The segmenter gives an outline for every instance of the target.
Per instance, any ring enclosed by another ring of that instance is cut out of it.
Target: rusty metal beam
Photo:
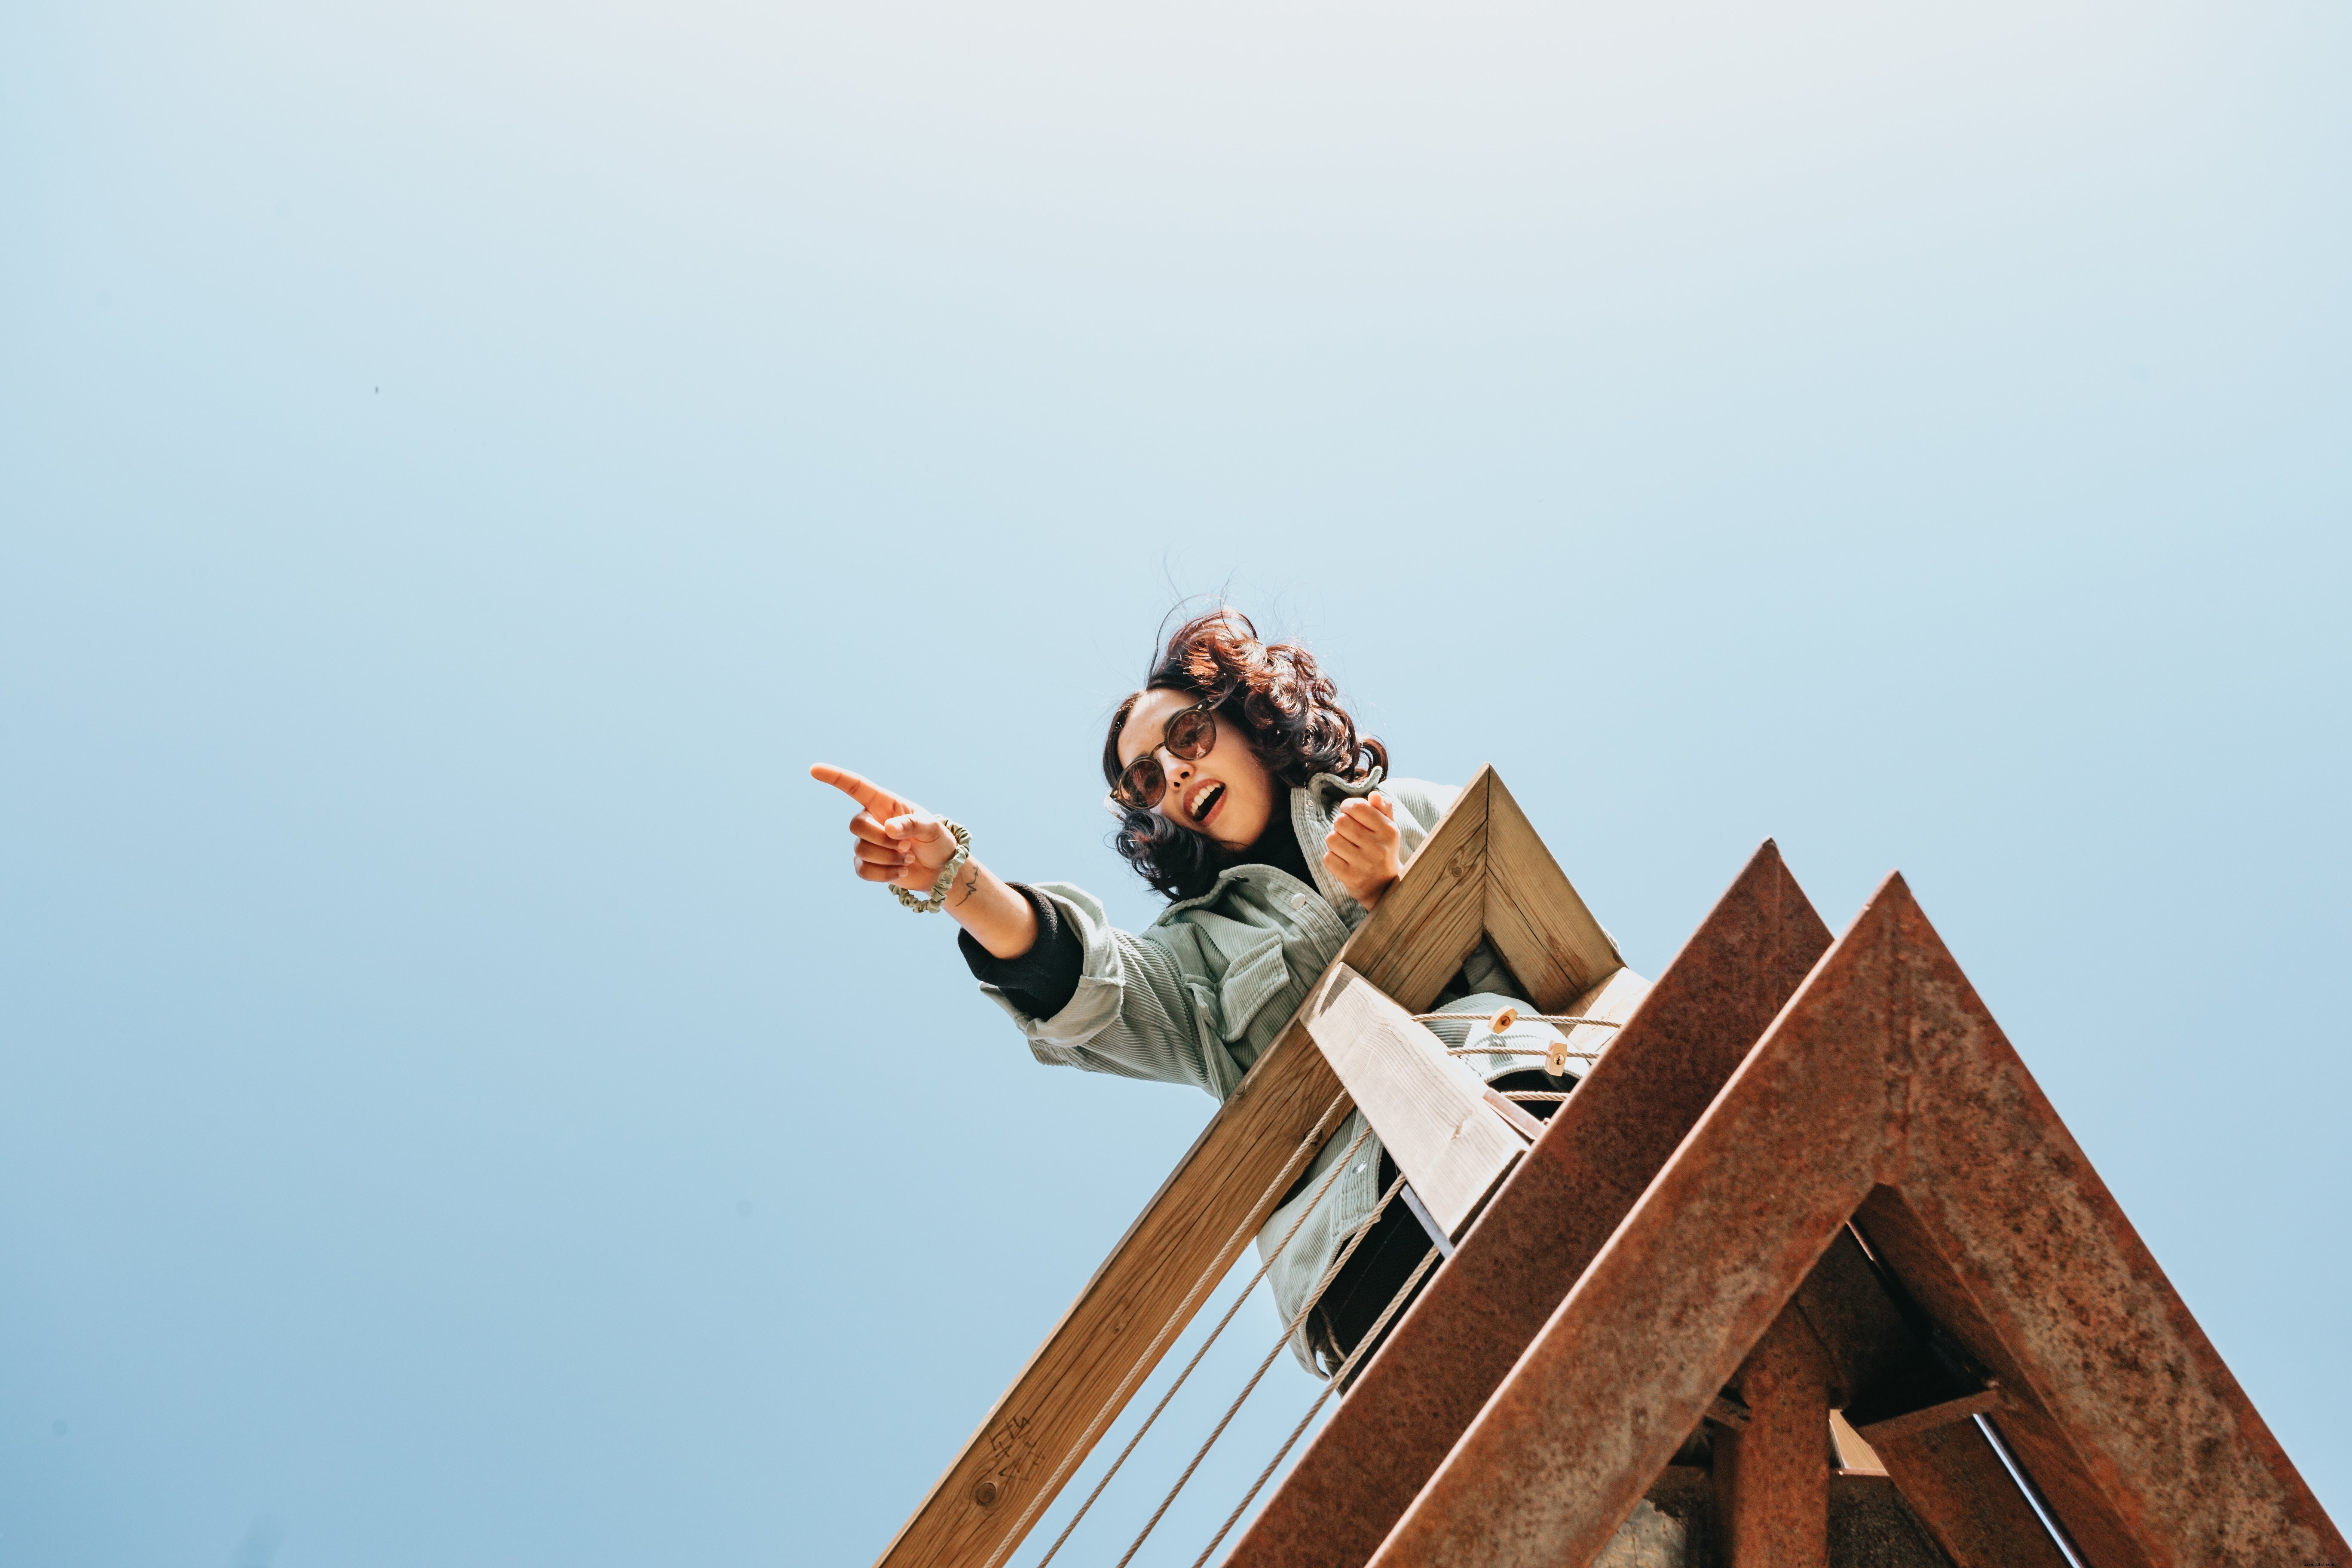
[[[1275,1568],[1353,1568],[1366,1561],[1585,1268],[1832,939],[1769,840],[1756,853],[1486,1209],[1233,1552],[1228,1563]]]
[[[1910,1436],[1996,1410],[2000,1395],[1996,1386],[1986,1386],[1972,1392],[1855,1426],[1856,1433],[1864,1441],[1874,1444]]]
[[[2094,1568],[2196,1568],[2218,1563],[2352,1564],[2352,1554],[2137,1237],[1897,876],[1818,965],[1643,1195],[1371,1560],[1381,1568],[1426,1563],[1587,1565],[1864,1201],[1859,1227],[1898,1281],[2001,1383],[2005,1405],[1996,1423]]]
[[[1873,1446],[1894,1485],[1957,1568],[2066,1568],[2065,1560],[1974,1422],[1962,1422],[1904,1436],[1886,1438]]]
[[[1827,1353],[1793,1305],[1775,1321],[1735,1375],[1733,1385],[1750,1419],[1715,1435],[1712,1468],[1727,1568],[1828,1568],[1829,1391],[1832,1374]]]
[[[1889,1186],[1874,1190],[1855,1216],[1855,1225],[1911,1298],[1951,1334],[1962,1349],[1996,1378],[2018,1386],[2018,1368],[1979,1311],[1973,1296],[1924,1231],[1905,1195]],[[2059,1434],[2039,1405],[2030,1396],[2009,1399],[1997,1418],[2007,1440],[2021,1457],[2039,1488],[2056,1508],[2073,1542],[2095,1568],[2150,1568],[2152,1561],[2088,1475],[2072,1444]],[[1971,1434],[1991,1465],[2000,1463],[1980,1434]]]
[[[1957,1568],[2067,1568],[2064,1559],[1992,1448],[1971,1422],[1892,1431],[1873,1415],[1942,1408],[1954,1386],[1953,1374],[1933,1356],[1906,1303],[1895,1300],[1881,1272],[1849,1229],[1835,1237],[1796,1292],[1795,1304],[1831,1353],[1835,1398],[1847,1415],[1870,1425],[1866,1436],[1901,1495]]]

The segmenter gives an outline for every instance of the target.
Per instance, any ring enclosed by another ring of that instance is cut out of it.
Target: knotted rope
[[[1506,1008],[1493,1015],[1445,1012],[1412,1015],[1413,1021],[1422,1023],[1448,1022],[1486,1023],[1493,1035],[1504,1035],[1518,1023],[1529,1022],[1570,1026],[1622,1027],[1622,1021],[1586,1016],[1520,1014],[1514,1008]]]

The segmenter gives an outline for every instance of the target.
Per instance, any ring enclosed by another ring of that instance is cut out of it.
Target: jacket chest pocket
[[[1266,1005],[1288,988],[1291,980],[1279,932],[1266,932],[1263,939],[1232,958],[1219,984],[1218,995],[1223,1037],[1228,1044],[1240,1039]]]

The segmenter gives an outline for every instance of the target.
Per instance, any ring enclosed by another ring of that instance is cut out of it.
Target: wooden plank
[[[1652,982],[1622,965],[1591,988],[1572,999],[1562,1011],[1568,1016],[1610,1020],[1623,1024],[1652,989]],[[1597,1024],[1570,1026],[1561,1030],[1569,1052],[1568,1069],[1580,1077],[1591,1071],[1599,1058],[1575,1054],[1583,1052],[1602,1053],[1612,1048],[1622,1031]]]
[[[1622,963],[1609,939],[1507,789],[1496,779],[1489,786],[1487,805],[1487,879],[1483,921],[1487,936],[1541,1012],[1566,1012],[1573,1000],[1602,981]]]
[[[1832,1409],[1830,1420],[1832,1445],[1839,1474],[1885,1477],[1887,1473],[1885,1465],[1873,1448],[1853,1428],[1842,1411]]]
[[[1428,1211],[1449,1237],[1459,1236],[1494,1186],[1528,1145],[1486,1101],[1485,1082],[1465,1062],[1448,1057],[1439,1037],[1342,962],[1320,982],[1305,1012],[1307,1028]]]
[[[1334,1096],[1345,1090],[1296,1016],[1223,1105],[878,1559],[877,1568],[987,1568],[1010,1555],[1200,1306],[1191,1296],[1198,1280],[1221,1278],[1266,1216],[1261,1198]],[[1410,1008],[1425,1007],[1479,940],[1484,890],[1487,785],[1492,771],[1485,768],[1464,791],[1374,913],[1342,948],[1339,959]]]
[[[1529,1142],[1541,1136],[1544,1123],[1492,1086],[1483,1089],[1483,1099],[1507,1123]]]

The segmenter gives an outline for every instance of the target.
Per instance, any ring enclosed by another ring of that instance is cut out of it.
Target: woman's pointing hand
[[[811,767],[811,776],[850,795],[861,808],[848,825],[853,837],[855,874],[864,880],[895,884],[919,893],[929,894],[941,869],[956,852],[957,842],[942,819],[908,799],[846,770],[825,763]]]

